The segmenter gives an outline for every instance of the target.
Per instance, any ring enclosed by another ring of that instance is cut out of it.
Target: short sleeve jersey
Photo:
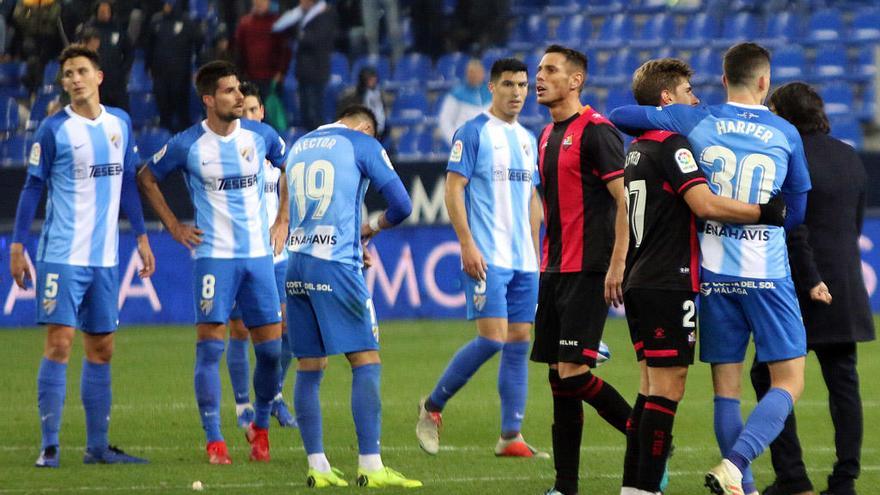
[[[608,182],[623,177],[624,161],[622,139],[612,124],[601,114],[587,106],[565,121],[550,123],[542,132],[539,144],[539,166],[543,195],[546,231],[542,248],[541,272],[605,272],[608,268],[614,240],[614,201],[606,186]]]
[[[529,209],[532,190],[541,181],[537,169],[537,148],[534,136],[518,123],[510,124],[487,113],[482,113],[456,131],[446,171],[458,173],[469,180],[465,190],[465,202],[468,224],[478,247],[489,265],[516,270],[537,272],[538,264],[531,233]]]
[[[265,185],[264,160],[278,167],[283,166],[285,143],[272,128],[259,122],[239,119],[235,130],[226,136],[221,136],[210,130],[204,121],[176,135],[154,155],[149,165],[156,178],[160,181],[177,168],[183,172],[196,211],[196,226],[204,231],[202,243],[195,248],[195,258],[252,258],[270,255],[269,236],[269,220],[265,202]]]
[[[362,262],[362,248],[360,239],[361,215],[364,196],[371,183],[378,191],[393,181],[400,181],[385,151],[377,140],[340,124],[327,124],[305,135],[294,144],[287,159],[286,171],[289,193],[290,223],[289,252],[308,255],[318,259],[360,266]]]
[[[686,137],[667,131],[648,131],[633,142],[626,155],[625,176],[630,230],[625,289],[634,288],[697,291],[699,287],[699,248],[695,218],[682,196],[695,185],[707,183],[696,162]]]
[[[122,110],[111,107],[103,107],[100,115],[94,120],[79,116],[68,105],[60,112],[44,120],[38,129],[29,154],[27,173],[45,181],[48,189],[46,208],[46,219],[42,227],[37,254],[37,261],[83,266],[104,267],[116,266],[118,262],[118,222],[123,173],[133,174],[138,160],[129,116]]]
[[[653,125],[686,135],[713,192],[722,196],[754,204],[765,203],[777,193],[803,193],[812,189],[800,134],[791,124],[769,111],[765,106],[727,103],[708,107],[692,107],[684,105],[670,105],[647,113]],[[723,224],[715,221],[706,221],[700,231],[702,266],[714,273],[729,276],[762,279],[778,279],[790,276],[784,229],[776,226]]]

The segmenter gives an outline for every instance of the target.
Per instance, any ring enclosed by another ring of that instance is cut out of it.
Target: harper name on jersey
[[[48,189],[46,216],[39,242],[37,261],[79,266],[110,267],[118,264],[118,221],[123,175],[126,171],[133,174],[138,160],[129,117],[124,111],[111,107],[103,107],[100,115],[94,121],[78,115],[68,107],[43,121],[36,134],[36,139],[30,150],[28,172],[46,182]]]
[[[485,112],[465,123],[456,133],[446,170],[463,176],[469,181],[465,189],[465,201],[468,223],[478,247],[489,265],[523,271],[538,271],[538,263],[532,240],[529,212],[531,193],[541,180],[537,168],[537,147],[535,137],[519,123],[510,124]]]

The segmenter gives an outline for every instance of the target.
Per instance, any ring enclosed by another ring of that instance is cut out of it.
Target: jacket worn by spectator
[[[445,140],[451,144],[456,130],[469,120],[475,117],[491,105],[491,94],[484,83],[476,87],[462,84],[453,88],[443,99],[438,118],[438,125]]]
[[[274,13],[257,14],[252,12],[240,18],[235,34],[234,43],[237,64],[243,75],[249,80],[267,81],[273,78],[277,73],[286,73],[291,57],[285,37],[281,34],[272,32],[272,26],[279,16]]]

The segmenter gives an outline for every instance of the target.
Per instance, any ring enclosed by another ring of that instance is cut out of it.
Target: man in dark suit
[[[866,173],[858,155],[850,146],[828,135],[830,128],[821,97],[807,84],[795,82],[779,87],[770,97],[769,108],[796,126],[802,137],[813,188],[809,193],[805,223],[789,234],[788,247],[792,272],[807,333],[808,349],[816,353],[829,394],[830,411],[834,428],[837,459],[828,480],[828,488],[821,495],[855,495],[855,480],[859,474],[863,426],[862,407],[858,384],[856,343],[873,340],[875,336],[872,317],[861,271],[861,260],[858,242],[861,232],[865,205]],[[776,481],[761,492],[765,495],[813,494],[813,487],[806,472],[797,435],[795,417],[793,412],[787,419],[784,430],[770,446]],[[770,382],[767,364],[755,362],[750,373],[758,399],[767,392]]]

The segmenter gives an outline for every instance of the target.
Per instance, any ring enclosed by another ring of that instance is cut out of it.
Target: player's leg
[[[247,428],[254,419],[254,411],[250,399],[250,382],[249,341],[250,333],[241,318],[240,304],[236,303],[229,321],[229,333],[228,348],[226,352],[226,360],[236,406],[237,423],[240,428]]]
[[[638,393],[626,426],[626,446],[621,487],[621,495],[627,495],[637,493],[639,461],[639,426],[648,394],[649,386],[647,367],[644,356],[644,344],[639,335],[639,329],[641,322],[641,314],[638,298],[633,298],[633,290],[628,290],[624,295],[624,302],[626,309],[626,317],[633,347],[639,367],[640,376]]]
[[[286,261],[274,263],[275,280],[281,308],[281,315],[282,349],[280,359],[280,373],[277,394],[273,400],[271,413],[276,419],[281,427],[296,427],[297,425],[295,417],[290,411],[283,398],[284,383],[293,358],[292,345],[289,339],[286,312],[286,297],[284,285],[286,274],[287,265]]]

